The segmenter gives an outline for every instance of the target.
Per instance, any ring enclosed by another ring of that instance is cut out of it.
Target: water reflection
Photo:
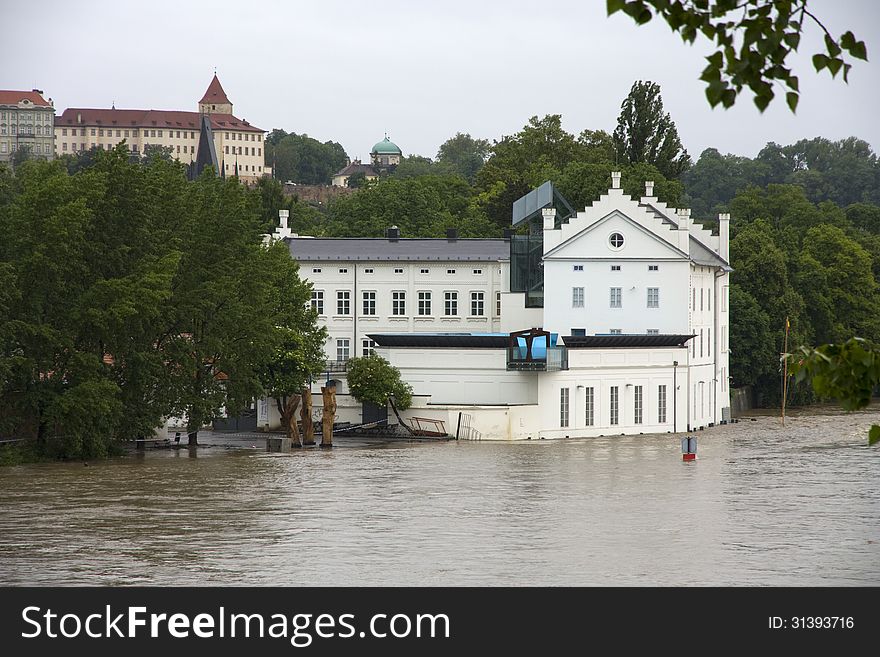
[[[683,464],[676,436],[652,435],[506,444],[458,442],[351,446],[341,437],[335,450],[305,450],[286,455],[216,449],[152,451],[103,463],[34,465],[0,469],[0,584],[316,585],[640,585],[880,585],[880,450],[865,447],[867,426],[880,420],[880,411],[857,414],[799,415],[780,426],[778,418],[766,417],[699,433],[698,462]]]

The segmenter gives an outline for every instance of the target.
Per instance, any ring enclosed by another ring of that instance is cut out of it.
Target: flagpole
[[[787,376],[787,362],[788,342],[789,326],[790,326],[788,317],[786,317],[785,331],[784,336],[783,367],[783,392],[781,409],[782,407],[782,426],[784,426],[785,420],[785,407],[787,395],[787,385],[788,381]]]

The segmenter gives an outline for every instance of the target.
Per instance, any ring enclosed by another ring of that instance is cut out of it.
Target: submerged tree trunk
[[[302,444],[305,446],[315,445],[315,441],[312,417],[312,394],[309,386],[301,392],[302,402],[301,412],[302,428]]]
[[[300,402],[300,396],[296,394],[287,397],[284,407],[284,412],[282,419],[291,447],[301,447],[302,443],[300,437],[296,415],[296,410]]]
[[[321,387],[323,402],[322,427],[322,436],[321,447],[332,447],[332,438],[334,419],[337,407],[336,402],[336,389],[334,385],[331,387]]]
[[[399,424],[405,428],[410,435],[415,435],[415,433],[409,425],[404,422],[397,409],[392,398],[390,396],[388,401],[394,413],[398,420]]]

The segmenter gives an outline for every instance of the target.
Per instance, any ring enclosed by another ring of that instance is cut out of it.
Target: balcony
[[[507,349],[507,371],[551,371],[568,370],[568,356],[566,347],[556,345],[557,335],[538,329],[531,329],[511,333]]]
[[[328,373],[343,373],[347,371],[349,360],[327,360],[326,363],[326,367],[325,371]]]

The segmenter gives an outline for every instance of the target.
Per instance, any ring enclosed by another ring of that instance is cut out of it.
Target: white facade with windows
[[[485,439],[558,438],[683,431],[709,427],[729,420],[728,351],[729,217],[721,215],[719,236],[690,222],[689,211],[674,211],[651,195],[651,183],[640,200],[625,196],[619,186],[619,175],[611,189],[589,207],[557,223],[554,210],[544,208],[540,264],[543,304],[528,303],[523,292],[512,291],[511,240],[404,240],[393,233],[386,239],[316,239],[293,236],[284,222],[275,237],[286,238],[303,276],[313,284],[312,300],[330,334],[327,345],[328,377],[341,380],[338,420],[357,422],[359,406],[345,396],[344,360],[374,351],[391,361],[414,390],[414,407],[403,415],[440,419],[453,436],[461,413],[473,419],[467,426]],[[517,342],[523,332],[545,341],[543,361]]]

